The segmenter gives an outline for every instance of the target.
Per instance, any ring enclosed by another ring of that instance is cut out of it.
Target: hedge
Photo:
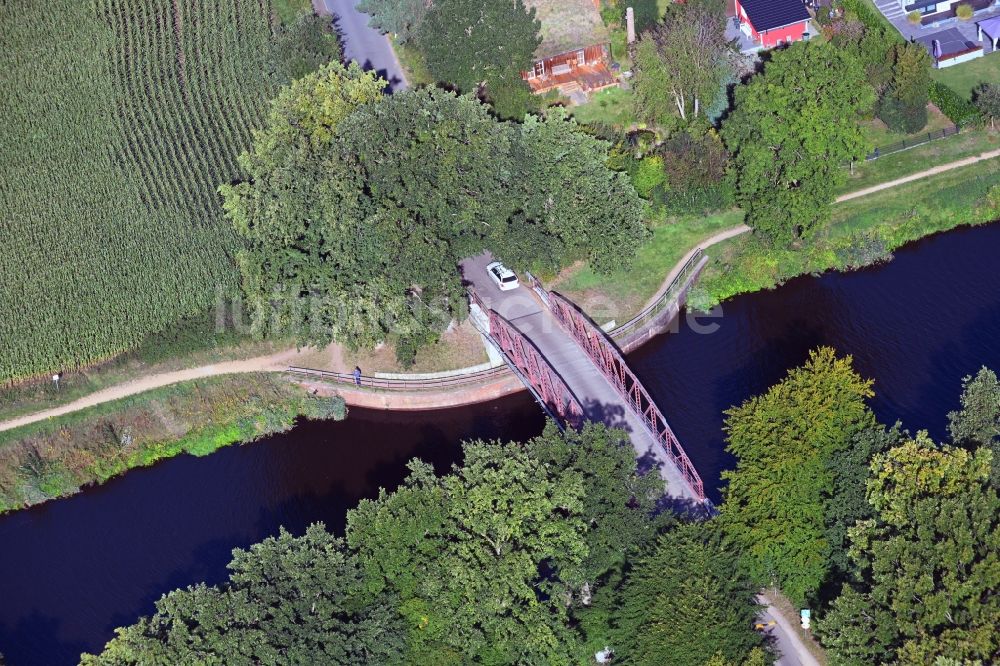
[[[933,81],[929,89],[930,101],[957,126],[964,127],[980,124],[982,120],[981,114],[973,104],[949,87],[939,82]]]

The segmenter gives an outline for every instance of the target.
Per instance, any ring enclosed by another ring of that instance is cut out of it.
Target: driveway
[[[314,0],[314,7],[322,13],[333,16],[334,24],[340,33],[345,61],[356,61],[366,70],[373,70],[389,83],[388,92],[404,91],[408,86],[403,70],[389,42],[388,37],[368,25],[370,16],[355,9],[356,0]]]

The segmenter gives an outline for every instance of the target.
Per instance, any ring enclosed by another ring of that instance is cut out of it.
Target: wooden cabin
[[[610,35],[601,18],[599,11],[599,0],[525,0],[526,7],[535,9],[537,18],[541,24],[541,43],[535,53],[535,61],[530,71],[522,72],[522,76],[536,93],[544,93],[554,89],[568,95],[578,91],[587,93],[617,85],[617,80],[610,68]]]

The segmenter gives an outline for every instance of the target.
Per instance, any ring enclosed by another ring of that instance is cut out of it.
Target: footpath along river
[[[82,651],[98,651],[118,627],[153,611],[153,603],[163,592],[200,581],[221,582],[232,548],[246,546],[276,532],[280,524],[297,533],[316,520],[341,533],[347,509],[404,479],[408,459],[421,456],[443,471],[460,456],[459,440],[474,437],[523,440],[542,430],[543,417],[526,393],[494,402],[444,411],[399,413],[354,409],[344,423],[304,423],[288,433],[249,445],[224,449],[204,458],[181,456],[129,474],[75,496],[0,518],[0,650],[14,666],[74,664]],[[721,471],[734,465],[724,450],[722,410],[768,388],[820,344],[854,355],[857,371],[876,381],[873,407],[884,422],[900,419],[909,430],[928,429],[935,440],[945,437],[947,412],[957,408],[961,377],[987,365],[1000,370],[1000,276],[996,259],[1000,246],[1000,224],[934,236],[902,249],[891,263],[852,273],[799,278],[774,291],[742,296],[724,304],[722,317],[698,322],[719,325],[713,334],[699,333],[682,319],[676,332],[655,338],[628,359],[663,410],[717,502]]]

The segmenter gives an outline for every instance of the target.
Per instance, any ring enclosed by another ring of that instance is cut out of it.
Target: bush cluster
[[[937,106],[940,111],[960,127],[967,127],[980,124],[982,120],[982,116],[976,107],[969,101],[944,84],[934,81],[931,85],[929,90],[931,102]]]

